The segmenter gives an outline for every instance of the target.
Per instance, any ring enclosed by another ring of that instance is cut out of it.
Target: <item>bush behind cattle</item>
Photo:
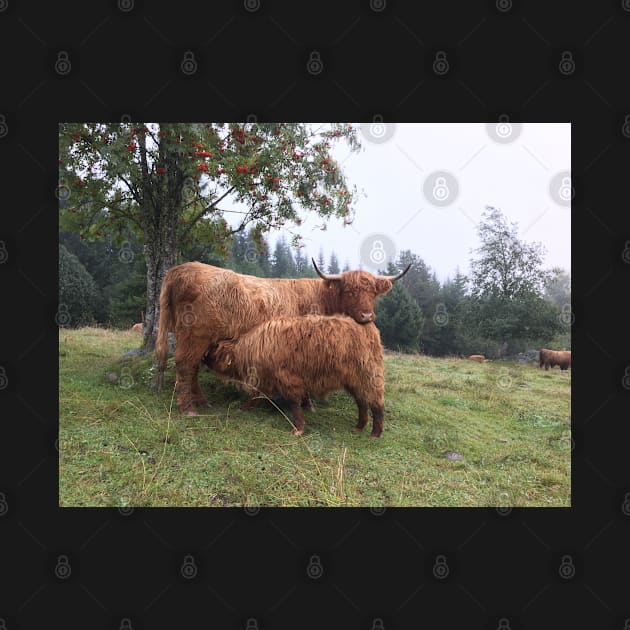
[[[300,406],[308,400],[309,393],[321,396],[342,388],[353,396],[358,406],[359,416],[355,430],[361,431],[367,423],[369,407],[373,418],[372,437],[379,437],[383,429],[384,390],[383,349],[378,330],[373,323],[359,324],[349,317],[339,316],[305,316],[289,318],[281,318],[262,323],[235,340],[225,340],[212,343],[204,359],[207,366],[226,377],[236,380],[254,397],[261,393],[269,397],[280,396],[290,402],[295,434],[300,435],[304,432],[304,416]]]

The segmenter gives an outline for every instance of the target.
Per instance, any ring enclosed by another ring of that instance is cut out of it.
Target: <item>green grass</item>
[[[237,409],[246,394],[204,370],[200,374],[200,383],[212,406],[200,417],[180,417],[173,400],[174,368],[170,358],[162,393],[158,395],[153,387],[156,371],[153,358],[120,361],[121,354],[139,346],[139,334],[86,327],[60,331],[59,354],[60,380],[60,506],[570,506],[570,373],[540,370],[535,364],[492,362],[481,364],[458,359],[389,354],[385,356],[386,399],[384,433],[380,439],[369,439],[370,424],[361,435],[350,432],[358,414],[354,401],[344,392],[331,393],[326,402],[315,401],[316,412],[306,414],[306,431],[302,437],[293,436],[288,418],[266,401],[256,410],[242,412]],[[461,460],[446,459],[447,452],[459,453]]]

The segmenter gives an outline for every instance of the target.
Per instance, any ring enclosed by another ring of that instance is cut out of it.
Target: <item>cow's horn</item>
[[[320,277],[325,280],[337,280],[341,279],[341,275],[339,274],[330,274],[328,275],[321,272],[318,268],[313,258],[312,259],[312,263],[315,269],[315,270]]]
[[[409,263],[405,270],[398,274],[393,276],[383,276],[379,275],[377,278],[391,280],[389,281],[393,282],[403,277],[409,270],[411,266],[411,263]]]

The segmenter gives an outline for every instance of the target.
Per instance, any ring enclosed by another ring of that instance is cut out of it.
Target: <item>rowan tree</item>
[[[143,346],[152,350],[159,313],[159,291],[166,270],[177,263],[181,248],[193,243],[204,243],[221,256],[227,253],[230,236],[249,227],[256,238],[261,241],[263,233],[273,228],[294,229],[293,242],[300,242],[299,227],[307,213],[314,213],[324,218],[339,217],[348,225],[353,219],[353,201],[357,192],[348,186],[340,166],[331,154],[332,145],[344,139],[353,152],[360,148],[356,129],[346,124],[314,125],[285,123],[247,123],[210,124],[125,122],[121,123],[64,123],[60,125],[59,198],[64,202],[60,208],[61,229],[76,231],[85,239],[96,239],[110,233],[120,238],[132,226],[143,244],[147,268],[147,300]],[[228,198],[243,208],[236,221],[227,222],[221,202]]]

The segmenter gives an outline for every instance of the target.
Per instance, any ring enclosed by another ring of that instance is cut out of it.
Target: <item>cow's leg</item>
[[[294,400],[291,401],[292,421],[294,425],[293,434],[298,435],[302,435],[304,431],[304,417],[303,412],[299,403]]]
[[[372,427],[372,431],[370,437],[376,438],[380,437],[383,430],[383,421],[384,411],[383,406],[375,404],[371,404],[370,407],[372,414],[373,422]]]
[[[358,420],[357,424],[351,429],[355,432],[359,432],[363,430],[367,423],[368,419],[368,405],[366,401],[359,398],[355,396],[355,400],[357,404],[359,413]]]
[[[301,403],[301,407],[310,411],[313,412],[315,411],[315,408],[310,397],[306,396],[302,401]]]
[[[188,363],[183,360],[177,361],[177,358],[175,363],[176,373],[176,396],[178,408],[182,414],[193,416],[197,414],[192,401],[192,393],[191,389],[192,375],[193,371]]]
[[[182,414],[193,416],[198,415],[192,403],[203,404],[208,404],[198,384],[198,374],[201,360],[207,349],[208,341],[182,331],[177,336],[177,343],[175,354],[176,377],[177,379],[176,388],[177,404]]]
[[[201,389],[199,383],[198,379],[198,375],[200,367],[199,363],[193,370],[191,381],[191,387],[192,399],[194,404],[199,407],[208,407],[209,405],[208,401]]]

